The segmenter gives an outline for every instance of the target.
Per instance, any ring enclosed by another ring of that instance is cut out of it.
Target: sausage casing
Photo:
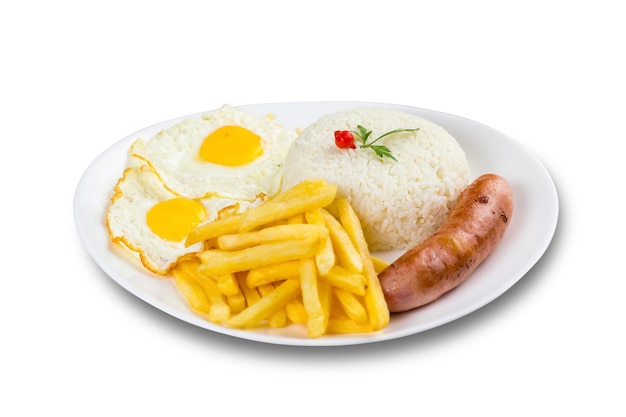
[[[513,197],[510,185],[503,177],[493,174],[484,174],[476,179],[461,192],[455,206],[439,230],[419,245],[406,252],[379,274],[379,278],[390,312],[406,311],[430,303],[462,283],[492,251],[501,239],[509,224],[513,211]]]

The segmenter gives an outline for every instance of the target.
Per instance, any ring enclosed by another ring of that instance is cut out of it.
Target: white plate
[[[110,242],[104,222],[105,214],[114,186],[124,169],[130,144],[138,137],[147,139],[161,130],[195,114],[163,122],[143,129],[115,143],[92,162],[79,181],[74,198],[75,222],[84,245],[97,264],[121,286],[139,298],[159,309],[184,321],[209,330],[240,338],[275,344],[321,346],[361,344],[394,339],[418,333],[455,320],[476,310],[495,299],[521,279],[542,256],[552,240],[558,219],[558,198],[555,186],[547,170],[534,155],[516,141],[489,127],[461,117],[425,109],[387,104],[355,102],[297,102],[240,106],[243,110],[262,116],[272,112],[286,128],[305,127],[322,115],[350,108],[371,107],[396,109],[424,117],[446,128],[459,142],[467,154],[472,178],[491,171],[507,178],[513,188],[515,208],[509,228],[495,250],[464,283],[435,302],[423,307],[401,314],[393,314],[388,326],[380,332],[368,334],[326,336],[315,339],[308,338],[303,326],[292,325],[284,329],[250,330],[231,329],[211,323],[194,315],[178,292],[172,279],[157,276],[146,271],[136,258],[120,247]],[[399,253],[381,254],[390,261]]]

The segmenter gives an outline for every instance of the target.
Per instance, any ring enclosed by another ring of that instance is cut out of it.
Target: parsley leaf
[[[358,132],[354,131],[351,132],[356,135],[363,144],[364,145],[365,145],[368,139],[372,132],[373,131],[369,131],[361,125],[357,125]]]
[[[383,145],[368,145],[376,154],[378,156],[382,158],[386,156],[392,159],[397,162],[397,159],[394,157],[389,148]],[[360,146],[363,147],[365,146]]]
[[[360,125],[357,126],[358,131],[350,131],[363,143],[358,147],[363,148],[369,148],[373,150],[380,158],[388,157],[392,159],[397,162],[397,159],[393,155],[391,151],[387,146],[381,145],[373,145],[378,141],[384,137],[395,133],[416,131],[420,128],[410,129],[396,129],[385,133],[369,143],[367,142],[372,133],[373,132]]]

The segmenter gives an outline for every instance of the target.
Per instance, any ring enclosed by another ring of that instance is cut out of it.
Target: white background
[[[624,415],[624,373],[626,369],[624,333],[626,275],[621,267],[625,236],[623,201],[626,81],[624,12],[617,1],[436,2],[350,1],[287,2],[115,1],[96,3],[60,0],[9,2],[0,6],[0,91],[3,265],[0,308],[1,415],[218,415],[292,414],[445,415]],[[114,142],[150,124],[223,105],[320,100],[370,101],[408,105],[452,113],[484,123],[523,143],[546,165],[559,191],[560,217],[553,243],[538,264],[506,294],[471,315],[433,330],[394,341],[358,346],[318,348],[277,346],[241,340],[203,330],[166,315],[125,291],[97,267],[84,249],[75,229],[72,204],[76,184],[91,161]]]

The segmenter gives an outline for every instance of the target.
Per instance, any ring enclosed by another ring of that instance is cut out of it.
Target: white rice
[[[420,117],[399,111],[384,109],[364,108],[325,115],[305,129],[292,145],[287,155],[284,168],[283,189],[287,189],[308,178],[321,178],[338,185],[338,194],[349,199],[361,221],[371,252],[406,249],[420,243],[438,229],[455,203],[459,193],[469,183],[469,166],[464,152],[456,140],[442,127]],[[385,137],[376,143],[388,147],[398,162],[386,157],[380,158],[369,148],[360,149],[356,139],[357,149],[340,149],[334,144],[334,132],[338,130],[357,130],[357,124],[373,131],[370,141],[391,130],[419,128],[417,132],[402,132]]]

